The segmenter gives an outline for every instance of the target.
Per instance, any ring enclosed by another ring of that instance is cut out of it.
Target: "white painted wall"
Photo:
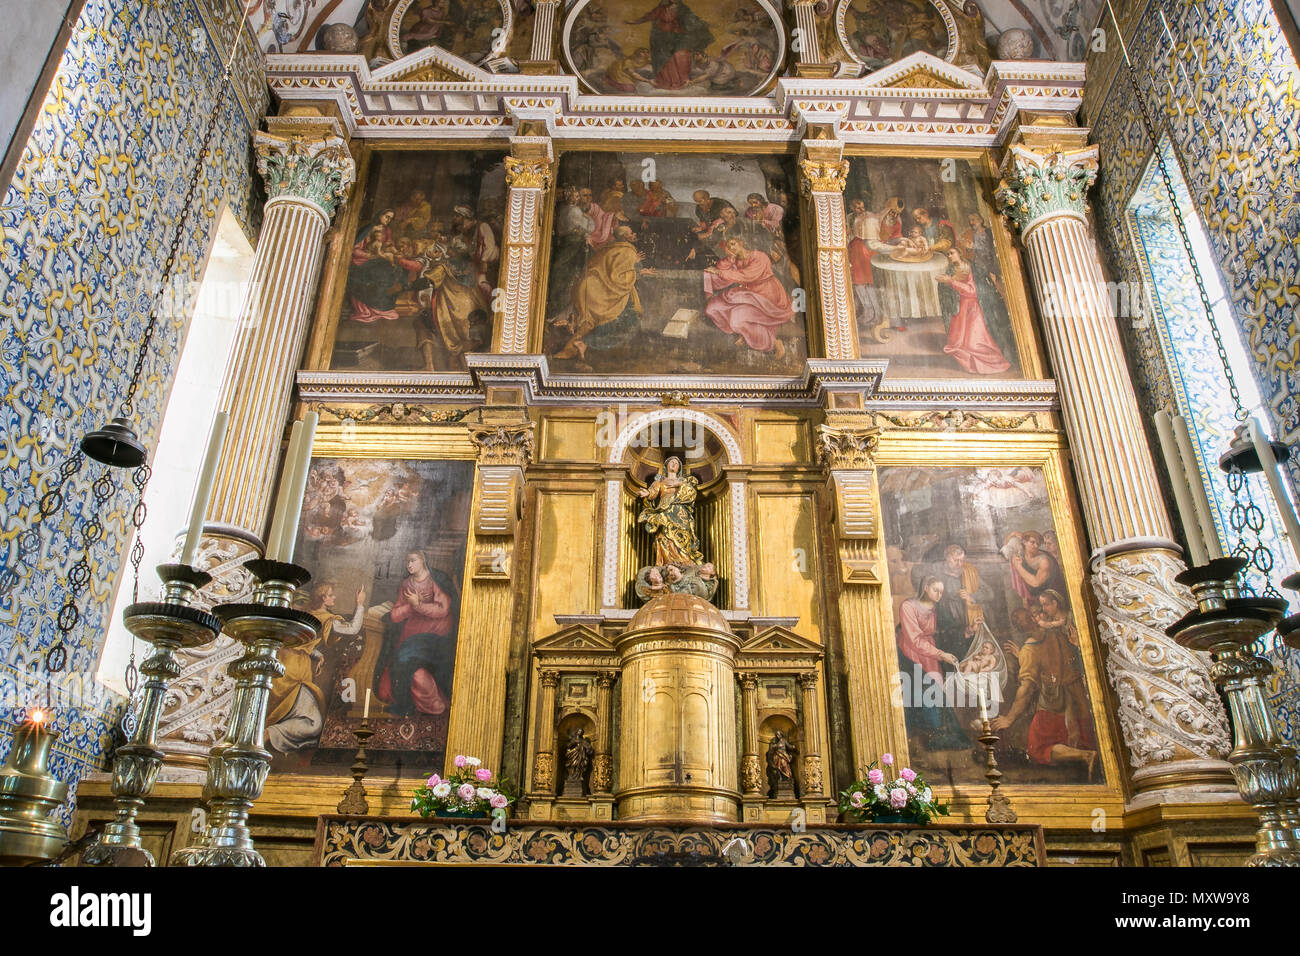
[[[5,26],[0,32],[0,100],[0,136],[7,153],[35,86],[42,73],[64,18],[74,5],[68,0],[0,0],[0,22]]]

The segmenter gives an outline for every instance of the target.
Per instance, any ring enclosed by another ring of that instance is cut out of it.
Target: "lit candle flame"
[[[30,712],[30,720],[33,724],[40,725],[44,724],[50,716],[44,709],[37,708]]]

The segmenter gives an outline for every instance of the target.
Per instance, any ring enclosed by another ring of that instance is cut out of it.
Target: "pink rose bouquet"
[[[892,780],[882,767],[894,767],[894,755],[886,753],[871,764],[862,777],[840,793],[839,806],[842,819],[848,822],[880,822],[926,824],[936,816],[949,815],[948,805],[938,801],[919,773],[909,767],[900,768]]]
[[[435,772],[424,783],[416,788],[410,809],[426,818],[432,815],[455,817],[479,817],[508,812],[508,808],[516,802],[517,796],[512,786],[505,780],[496,778],[491,770],[483,766],[478,758],[458,754],[452,762],[456,770],[445,779]]]

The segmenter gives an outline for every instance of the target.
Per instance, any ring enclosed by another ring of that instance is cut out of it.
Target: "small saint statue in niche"
[[[645,504],[638,519],[653,537],[656,564],[640,569],[633,588],[640,599],[646,601],[667,593],[688,593],[711,602],[717,591],[719,582],[715,565],[704,560],[695,526],[695,510],[700,480],[688,474],[681,457],[671,456],[664,460],[663,465],[648,487],[636,491]]]
[[[766,774],[769,785],[769,797],[775,799],[786,799],[795,797],[793,765],[798,750],[782,730],[777,730],[769,744],[766,755]]]
[[[586,777],[594,755],[594,748],[582,727],[575,727],[569,731],[565,754],[566,776],[563,797],[581,797],[587,794]]]

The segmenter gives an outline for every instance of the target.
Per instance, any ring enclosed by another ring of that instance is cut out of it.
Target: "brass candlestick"
[[[351,767],[353,782],[345,791],[343,798],[336,807],[339,814],[356,815],[366,815],[369,811],[369,805],[366,796],[366,791],[362,781],[367,771],[366,742],[375,732],[369,728],[368,720],[363,718],[361,724],[354,730],[359,746],[354,762]]]
[[[68,785],[53,776],[48,769],[49,751],[59,735],[45,727],[49,713],[36,708],[14,733],[11,749],[0,774],[0,865],[25,865],[54,858],[67,843],[66,830],[47,815],[66,800]]]
[[[1300,866],[1300,780],[1294,751],[1281,745],[1263,684],[1273,666],[1250,651],[1250,646],[1279,623],[1287,605],[1282,599],[1241,597],[1236,578],[1246,565],[1245,560],[1229,556],[1183,572],[1175,580],[1191,588],[1198,606],[1167,629],[1167,634],[1185,648],[1214,654],[1209,674],[1228,699],[1235,744],[1228,757],[1241,797],[1255,808],[1261,819],[1256,838],[1257,851],[1247,866]]]
[[[226,633],[247,646],[244,655],[230,665],[229,672],[236,680],[229,724],[224,738],[210,750],[204,793],[208,808],[208,824],[196,844],[180,849],[172,857],[173,866],[265,867],[265,862],[255,849],[246,820],[254,802],[261,794],[270,763],[270,753],[262,746],[269,695],[273,679],[285,671],[276,654],[281,646],[295,647],[320,636],[320,623],[314,615],[291,608],[294,592],[311,578],[301,566],[264,559],[248,562],[246,566],[259,582],[251,603],[227,603],[214,609]]]
[[[990,721],[985,713],[980,716],[981,733],[978,739],[984,745],[986,756],[986,767],[985,776],[989,783],[991,790],[986,802],[988,806],[985,815],[986,822],[993,824],[1009,824],[1018,822],[1018,816],[1012,808],[1009,798],[999,790],[1001,779],[1003,775],[997,765],[994,749],[1000,737],[992,732]]]
[[[1277,634],[1287,646],[1293,649],[1300,650],[1300,613],[1296,613],[1282,621],[1277,627]],[[1288,577],[1282,582],[1282,586],[1286,589],[1300,593],[1300,572]]]
[[[156,649],[139,668],[146,679],[137,722],[128,742],[115,751],[112,784],[117,816],[105,826],[98,839],[82,854],[83,866],[114,866],[155,865],[152,855],[142,847],[135,818],[155,784],[164,754],[156,745],[156,732],[170,682],[181,673],[174,653],[177,649],[198,647],[214,641],[222,626],[215,615],[192,606],[196,592],[212,580],[209,574],[181,564],[164,564],[156,568],[165,588],[161,602],[134,603],[125,610],[124,623],[133,634]]]

